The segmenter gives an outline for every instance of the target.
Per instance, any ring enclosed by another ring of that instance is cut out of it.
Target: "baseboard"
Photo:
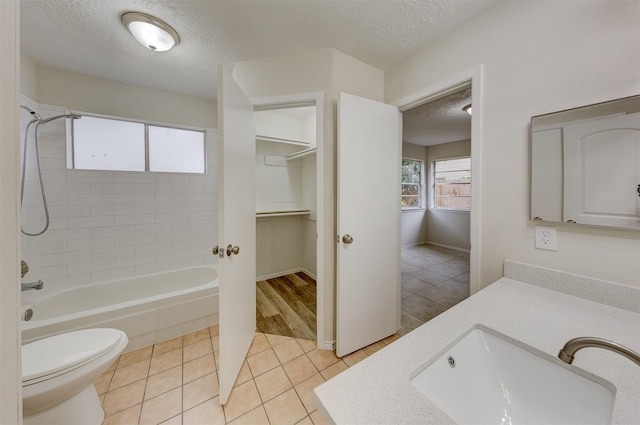
[[[453,246],[445,245],[447,244],[442,244],[428,241],[424,243],[427,244],[441,247],[457,251],[468,253],[470,253],[470,250]]]
[[[296,269],[287,270],[279,272],[261,276],[256,277],[256,281],[261,281],[278,277],[285,276],[289,274],[294,274],[300,272],[302,272],[313,278],[315,280],[317,280],[317,277],[304,268],[294,268]]]
[[[430,242],[426,241],[419,241],[417,242],[404,245],[401,246],[401,248],[409,248],[421,245],[427,244]]]
[[[329,341],[325,340],[322,347],[318,347],[321,349],[332,351],[335,351],[335,347],[336,341],[334,340]]]

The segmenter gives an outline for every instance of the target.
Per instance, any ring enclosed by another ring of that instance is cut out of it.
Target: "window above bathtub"
[[[67,118],[66,128],[67,142],[67,169],[123,171],[140,171],[205,174],[206,138],[205,131],[167,126],[111,117],[98,116],[81,113],[73,113],[81,118]]]

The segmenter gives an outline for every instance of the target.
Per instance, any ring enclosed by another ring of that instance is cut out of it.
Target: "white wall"
[[[126,84],[40,65],[37,66],[36,79],[37,95],[35,99],[39,102],[52,105],[60,105],[72,110],[108,115],[127,117],[133,119],[204,128],[217,128],[217,104],[215,100],[199,98],[165,91]]]
[[[462,26],[433,42],[385,73],[385,99],[391,102],[446,81],[456,75],[482,65],[482,99],[472,99],[482,107],[482,193],[479,230],[481,236],[479,249],[481,269],[480,283],[484,287],[502,276],[505,258],[633,285],[640,285],[640,232],[558,225],[558,252],[534,250],[533,225],[529,221],[529,121],[532,116],[637,94],[640,90],[640,27],[638,23],[640,3],[633,1],[590,1],[576,2],[534,1],[529,2],[501,2],[468,21]]]
[[[23,52],[20,52],[20,72],[21,76],[20,83],[20,93],[32,99],[37,99],[37,65],[31,56]]]
[[[402,210],[401,215],[401,246],[412,246],[427,242],[427,218],[426,220],[427,208],[426,199],[422,199],[424,203],[423,208]],[[406,142],[402,143],[402,158],[420,160],[424,163],[424,173],[428,173],[427,150],[425,146],[418,145]],[[423,174],[423,192],[423,196],[426,195],[426,176]]]
[[[322,169],[318,171],[318,178],[323,180],[323,188],[324,240],[322,251],[324,262],[324,274],[326,281],[324,285],[324,317],[325,341],[335,341],[335,207],[335,117],[337,94],[342,91],[376,100],[383,100],[383,72],[333,49],[321,49],[303,54],[264,59],[250,60],[236,63],[233,73],[235,79],[250,97],[263,97],[314,92],[324,92],[324,140],[316,142],[322,145]]]

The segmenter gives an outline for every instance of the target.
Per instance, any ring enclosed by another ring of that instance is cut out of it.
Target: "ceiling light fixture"
[[[157,18],[147,14],[138,12],[128,12],[121,15],[121,20],[123,24],[138,42],[150,50],[160,52],[167,51],[179,43],[180,38],[177,32],[169,25],[163,21]]]
[[[472,115],[472,105],[470,104],[467,105],[462,108],[462,109],[470,115]]]

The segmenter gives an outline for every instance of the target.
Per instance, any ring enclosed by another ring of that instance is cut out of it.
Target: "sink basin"
[[[615,395],[615,386],[586,372],[575,373],[575,367],[565,367],[548,355],[483,326],[479,325],[472,328],[425,367],[417,372],[411,382],[417,389],[455,421],[462,424],[610,424]]]

